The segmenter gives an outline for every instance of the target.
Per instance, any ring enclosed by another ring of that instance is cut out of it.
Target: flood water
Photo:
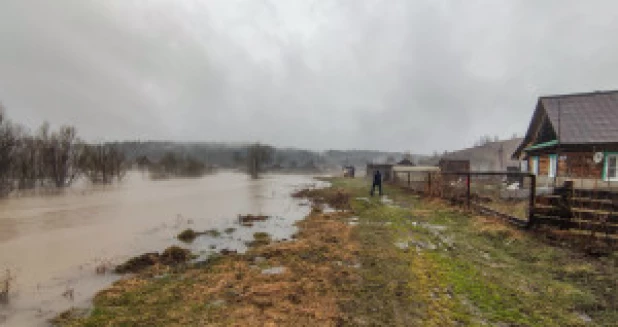
[[[293,223],[307,215],[310,209],[302,200],[290,198],[290,193],[303,187],[323,186],[309,176],[281,175],[268,175],[258,180],[252,180],[243,174],[223,172],[198,179],[178,179],[162,181],[152,181],[139,173],[131,173],[119,185],[100,187],[79,184],[59,194],[12,197],[0,201],[0,277],[9,269],[14,278],[11,284],[10,302],[6,305],[0,304],[0,326],[48,326],[47,320],[56,314],[73,306],[87,306],[95,292],[109,285],[119,277],[111,273],[95,274],[96,267],[104,263],[118,264],[132,256],[146,252],[159,251],[174,244],[189,248],[199,254],[206,255],[224,248],[244,250],[244,241],[250,240],[254,231],[267,231],[279,239],[288,238],[295,230]],[[176,235],[187,227],[199,231],[218,228],[222,236],[201,236],[189,245],[176,240]],[[238,214],[265,214],[273,218],[250,227],[238,226]],[[73,290],[74,299],[62,296],[67,290]],[[231,234],[223,232],[226,228],[236,228]]]

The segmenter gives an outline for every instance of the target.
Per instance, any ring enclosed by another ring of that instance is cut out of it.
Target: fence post
[[[431,176],[431,172],[428,172],[428,196],[431,196],[432,192],[432,185]]]
[[[410,174],[412,173],[408,172],[407,174],[408,188],[412,187],[411,186],[411,178]]]
[[[467,209],[470,210],[471,198],[471,177],[470,172],[467,172],[467,197],[466,195],[467,203]]]
[[[527,227],[529,227],[535,224],[534,209],[535,205],[536,193],[536,175],[532,174],[530,176],[531,180],[530,187],[529,208],[528,217],[528,222]]]

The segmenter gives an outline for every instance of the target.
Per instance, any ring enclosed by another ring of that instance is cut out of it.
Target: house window
[[[553,154],[551,154],[550,153],[549,158],[548,177],[556,177],[557,163],[557,155]]]
[[[618,154],[607,154],[609,155],[606,155],[605,167],[606,165],[605,174],[605,179],[611,181],[618,181]]]
[[[530,172],[535,175],[538,175],[539,165],[539,158],[535,156],[531,158],[531,170]]]

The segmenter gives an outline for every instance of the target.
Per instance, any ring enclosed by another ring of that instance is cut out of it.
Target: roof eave
[[[537,99],[537,104],[530,121],[526,134],[523,139],[521,143],[514,152],[511,157],[514,160],[521,160],[521,158],[524,148],[531,142],[534,135],[537,131],[540,125],[541,125],[542,111],[544,112],[542,105],[541,98]]]

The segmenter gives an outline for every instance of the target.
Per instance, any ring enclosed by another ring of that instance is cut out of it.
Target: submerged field
[[[183,326],[200,325],[275,326],[483,326],[613,326],[618,319],[618,254],[614,251],[599,257],[591,257],[565,244],[557,245],[540,234],[515,229],[499,220],[467,214],[440,202],[422,200],[399,189],[386,187],[387,199],[368,197],[368,186],[361,179],[332,179],[332,188],[299,194],[313,199],[315,206],[311,214],[298,224],[299,230],[293,241],[271,243],[266,235],[256,235],[255,246],[244,254],[216,255],[206,262],[184,266],[154,268],[118,283],[96,295],[94,309],[82,318],[77,310],[59,317],[56,324],[70,326]],[[321,211],[321,203],[337,207],[342,211]]]

